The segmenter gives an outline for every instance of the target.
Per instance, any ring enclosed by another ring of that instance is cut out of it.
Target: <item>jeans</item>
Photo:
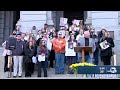
[[[65,64],[68,64],[67,56],[65,56]]]
[[[41,69],[43,69],[44,73],[44,77],[47,77],[47,60],[39,62],[38,63],[38,77],[41,77]]]
[[[93,59],[89,56],[91,55],[85,55],[85,62],[92,63],[93,63],[92,60]]]
[[[64,74],[65,62],[65,54],[63,53],[55,53],[55,73],[58,74]]]
[[[85,62],[92,63],[93,63],[92,58],[91,59],[90,55],[85,55]],[[82,62],[82,57],[78,57],[77,63],[78,61],[79,63]]]
[[[81,62],[81,58],[82,59],[79,53],[76,54],[77,59],[77,63]]]

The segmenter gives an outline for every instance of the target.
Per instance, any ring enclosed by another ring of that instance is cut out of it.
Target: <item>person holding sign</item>
[[[76,52],[74,51],[74,47],[76,47],[77,43],[77,39],[76,41],[73,33],[72,35],[71,33],[70,38],[66,43],[65,52],[65,56],[67,56],[68,66],[68,73],[71,74],[73,73],[69,67],[71,65],[75,63],[76,63]]]
[[[50,62],[49,67],[52,68],[54,67],[55,56],[55,52],[53,47],[53,43],[52,46],[49,58]],[[57,38],[57,33],[55,32],[53,32],[53,39],[52,37],[51,42],[55,41],[53,40]]]
[[[68,30],[64,32],[66,33],[65,34],[64,38],[66,41],[67,43],[70,38],[70,34]],[[67,65],[67,56],[65,56],[65,62]]]
[[[61,17],[60,20],[60,26],[65,26],[67,24],[68,18],[65,18]]]
[[[40,44],[37,49],[38,59],[38,77],[41,77],[41,68],[43,68],[44,73],[44,77],[47,77],[47,58],[46,60],[47,54],[47,45],[46,47],[45,42],[46,41],[42,40],[41,39]]]
[[[110,65],[112,53],[112,48],[115,46],[114,43],[113,39],[111,38],[108,31],[105,31],[105,32],[101,40],[100,41],[100,45],[99,43],[100,47],[101,59],[103,61],[104,65]]]

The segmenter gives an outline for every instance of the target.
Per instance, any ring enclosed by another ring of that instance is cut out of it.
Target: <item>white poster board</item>
[[[61,17],[60,20],[60,26],[65,26],[67,24],[68,18],[65,18]]]
[[[38,55],[38,60],[39,62],[44,61],[45,61],[45,54],[44,56],[40,55]]]
[[[107,49],[109,46],[107,43],[106,39],[105,41],[104,41],[100,43],[100,47],[103,49]]]
[[[73,24],[76,24],[78,26],[80,22],[80,20],[74,19],[73,22]]]

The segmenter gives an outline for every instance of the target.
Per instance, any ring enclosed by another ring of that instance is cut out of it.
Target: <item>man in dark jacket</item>
[[[16,46],[15,49],[12,50],[13,57],[14,67],[14,77],[16,77],[17,75],[17,71],[18,73],[18,75],[20,78],[22,74],[22,64],[23,60],[24,50],[25,42],[21,40],[21,34],[17,34],[16,40],[17,38],[16,42]]]

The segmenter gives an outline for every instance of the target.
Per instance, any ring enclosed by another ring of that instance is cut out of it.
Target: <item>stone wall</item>
[[[1,45],[8,37],[12,32],[13,30],[13,11],[0,11],[0,47]]]
[[[60,28],[59,26],[60,22],[60,17],[63,17],[64,16],[64,12],[62,11],[56,11],[56,27],[58,31]]]
[[[47,17],[46,12],[48,11],[20,11],[20,16],[22,28],[21,29],[22,32],[30,31],[32,27],[32,26],[36,26],[37,28],[37,29],[41,30],[39,29],[43,28],[44,24],[46,23]]]
[[[4,11],[0,11],[0,44],[2,44],[4,37],[3,38],[4,28]]]

